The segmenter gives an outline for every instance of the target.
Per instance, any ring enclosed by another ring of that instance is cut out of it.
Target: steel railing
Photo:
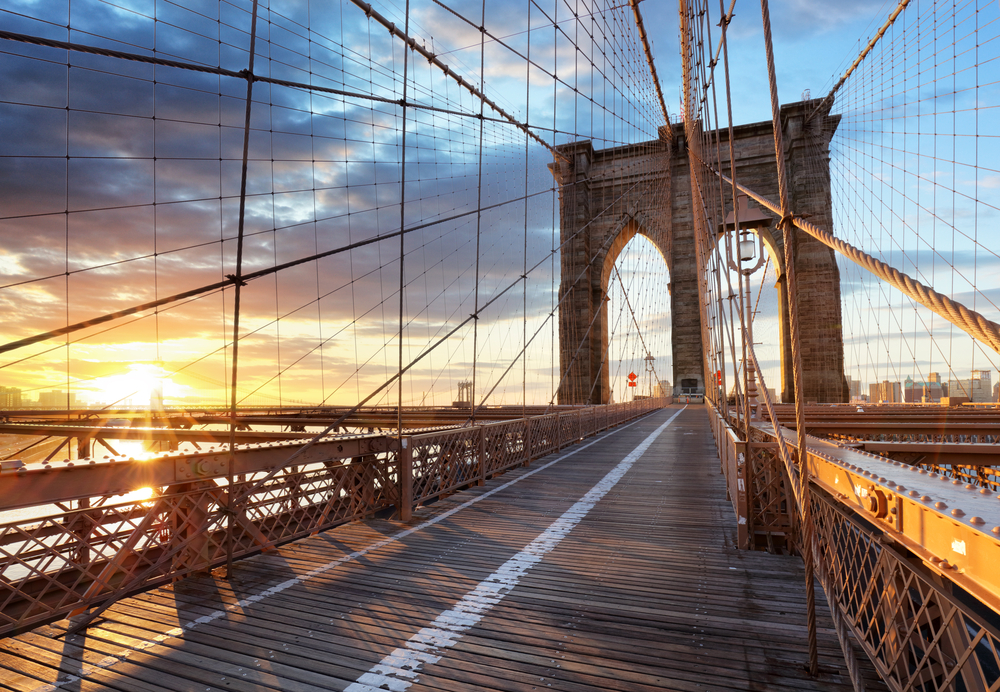
[[[234,484],[227,486],[228,451],[170,454],[146,461],[123,459],[86,459],[0,473],[0,508],[9,519],[0,526],[0,637],[110,602],[131,593],[225,564],[228,550],[240,558],[351,521],[387,511],[407,522],[416,506],[486,479],[664,406],[666,399],[646,399],[627,403],[577,409],[515,420],[405,436],[374,435],[322,441],[287,465],[284,461],[302,445],[293,442],[250,445],[237,449]],[[230,494],[243,500],[228,511]]]

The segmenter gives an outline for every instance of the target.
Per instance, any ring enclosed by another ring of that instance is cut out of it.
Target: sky
[[[288,1],[261,4],[254,73],[352,93],[346,97],[256,82],[250,124],[242,272],[259,270],[405,229],[402,310],[398,238],[372,243],[252,281],[241,293],[238,399],[252,405],[353,403],[375,392],[371,403],[396,403],[398,391],[384,385],[400,367],[423,355],[403,379],[403,403],[450,404],[460,382],[476,377],[478,398],[494,403],[548,403],[560,378],[554,317],[559,296],[558,201],[549,167],[553,155],[487,107],[479,120],[480,101],[421,57],[407,62],[407,96],[431,108],[408,110],[404,173],[400,106],[385,102],[403,97],[403,44],[351,2]],[[235,272],[246,88],[244,80],[0,40],[0,195],[0,344],[219,281]],[[588,137],[598,149],[655,139],[660,114],[626,6],[574,23],[565,3],[453,3],[412,2],[408,28],[419,43],[553,146]],[[158,381],[168,403],[225,402],[232,371],[234,291],[230,288],[0,355],[0,385],[21,387],[31,397],[48,390],[72,391],[88,402],[145,404]],[[249,2],[135,0],[54,2],[0,0],[0,24],[11,31],[240,71],[248,65]],[[788,1],[771,3],[779,95],[782,103],[825,94],[891,9],[889,3]],[[616,399],[627,397],[624,373],[645,369],[644,349],[670,363],[669,310],[661,288],[668,279],[662,260],[636,239],[619,266],[638,303],[628,306],[614,293]],[[759,6],[738,3],[730,30],[734,120],[737,124],[770,119]],[[680,79],[676,5],[646,1],[641,6],[671,119],[679,117]],[[373,6],[399,28],[408,27],[402,3],[384,2]],[[480,22],[491,34],[480,55]],[[649,343],[639,346],[637,322]],[[622,318],[631,306],[639,319]]]

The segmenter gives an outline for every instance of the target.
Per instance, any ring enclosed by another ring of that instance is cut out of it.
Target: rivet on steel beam
[[[969,523],[976,525],[985,525],[985,520],[978,516],[974,516],[969,519]]]
[[[942,501],[939,501],[934,503],[934,507],[939,510],[943,510],[948,508],[946,507],[948,507],[946,503]]]
[[[919,494],[917,491],[911,490],[908,494],[913,497],[917,497]]]
[[[975,488],[976,487],[971,484],[967,484],[966,483],[965,488],[971,490]]]
[[[934,556],[930,558],[930,562],[935,565],[941,563],[942,559],[936,556]]]
[[[961,484],[961,481],[957,479],[952,481],[952,484],[957,485]]]
[[[930,478],[938,478],[938,474],[933,472],[932,471],[929,475]]]
[[[896,488],[897,492],[901,494],[907,491],[906,487],[902,485],[896,485]]]
[[[922,474],[926,474],[927,472],[925,469],[921,468],[916,470],[918,471],[918,473]]]
[[[886,481],[886,478],[882,477],[878,477],[878,482],[883,483],[887,482]]]
[[[931,500],[930,496],[924,495],[920,497],[921,502],[922,501],[927,502]]]
[[[960,517],[965,516],[965,512],[959,508],[956,508],[952,510],[951,514],[956,517]]]
[[[990,531],[995,534],[1000,535],[1000,526],[996,526]]]
[[[981,488],[979,491],[981,494],[988,495],[990,494],[990,490],[987,488]]]

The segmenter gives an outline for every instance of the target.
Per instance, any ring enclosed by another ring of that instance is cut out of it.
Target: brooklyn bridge
[[[986,1],[902,0],[883,4],[652,2],[393,0],[77,0],[60,3],[0,0],[0,690],[429,690],[789,690],[1000,691],[1000,366],[1000,139],[1000,4]]]

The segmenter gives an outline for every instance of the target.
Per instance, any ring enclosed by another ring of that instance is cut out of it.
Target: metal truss
[[[1000,689],[1000,590],[999,583],[1000,527],[990,528],[1000,516],[1000,504],[988,485],[966,483],[953,472],[947,475],[810,436],[808,458],[817,573],[838,625],[851,633],[892,691],[969,690],[995,692]],[[750,441],[741,440],[734,427],[713,409],[712,426],[736,516],[741,547],[801,553],[804,548],[796,538],[798,518],[791,502],[787,474],[777,454],[775,428],[768,424],[755,424]],[[794,440],[794,433],[777,427],[783,437]]]

